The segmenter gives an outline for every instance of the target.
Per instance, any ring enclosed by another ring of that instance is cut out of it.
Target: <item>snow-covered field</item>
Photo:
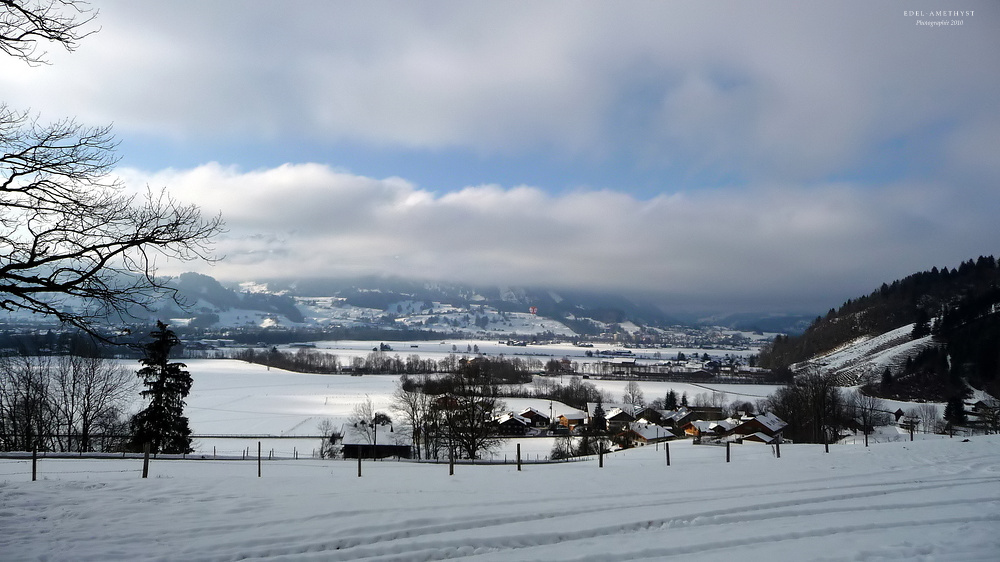
[[[315,350],[336,355],[342,360],[366,356],[382,342],[392,346],[387,355],[398,355],[404,359],[410,355],[417,355],[424,359],[440,360],[451,354],[474,356],[477,352],[492,357],[498,356],[515,357],[545,361],[565,358],[581,363],[607,361],[609,357],[601,357],[599,352],[616,350],[631,353],[630,357],[642,362],[661,362],[668,359],[675,359],[679,351],[692,359],[705,353],[720,358],[728,355],[742,357],[760,352],[758,348],[739,350],[680,347],[629,349],[610,344],[596,344],[592,347],[583,347],[568,343],[552,343],[523,345],[506,345],[504,335],[496,339],[489,340],[475,339],[449,339],[438,341],[398,341],[384,342],[361,340],[323,340],[303,343],[315,346]],[[287,350],[293,348],[293,346],[278,346]]]
[[[255,453],[259,440],[266,454],[273,450],[276,456],[310,455],[319,445],[318,439],[290,439],[296,436],[316,436],[320,422],[328,418],[338,427],[347,421],[355,405],[369,398],[377,410],[388,412],[392,393],[399,375],[324,375],[292,373],[234,360],[214,360],[194,359],[185,362],[195,381],[185,411],[195,435],[257,435],[251,439],[199,438],[194,443],[197,454],[238,455],[248,447]],[[745,400],[752,402],[772,392],[776,387],[772,385],[700,385],[683,383],[641,382],[640,386],[647,401],[664,397],[672,388],[679,396],[686,392],[692,402],[699,394],[710,395],[714,390],[725,394],[726,401]],[[561,403],[534,399],[506,399],[508,410],[518,412],[529,406],[553,416],[575,410]],[[513,456],[514,445],[520,441],[524,455],[544,457],[552,448],[551,439],[525,439],[511,442],[495,454],[500,458]],[[626,381],[588,380],[617,400],[622,396]],[[385,431],[378,438],[391,443],[396,434]],[[262,435],[280,436],[280,439],[268,439]],[[561,381],[568,385],[570,376]]]
[[[359,377],[344,375],[323,375],[294,373],[234,360],[186,360],[185,365],[195,381],[185,409],[194,434],[220,436],[195,439],[196,455],[237,456],[248,448],[255,454],[259,440],[266,455],[273,450],[277,457],[308,456],[321,445],[318,439],[301,437],[319,435],[318,425],[324,420],[331,420],[337,428],[346,422],[356,404],[371,398],[376,410],[392,414],[390,407],[391,396],[399,379],[399,375],[367,375]],[[552,448],[552,439],[524,439],[512,442],[495,454],[502,459],[505,455],[512,456],[517,441],[521,443],[523,455],[545,457]],[[507,409],[520,411],[529,406],[556,416],[574,409],[560,403],[533,399],[506,399]],[[395,442],[396,433],[384,427],[379,434],[379,442]],[[252,435],[253,438],[225,438],[225,436]]]
[[[153,460],[149,479],[141,480],[141,459],[40,459],[38,481],[32,482],[29,458],[0,458],[0,560],[430,560],[470,557],[480,560],[1000,560],[1000,435],[962,439],[917,435],[918,440],[832,446],[829,455],[818,445],[784,445],[778,460],[769,446],[733,445],[731,464],[725,462],[725,449],[676,441],[670,444],[672,466],[666,467],[664,448],[649,446],[609,455],[602,469],[596,459],[552,465],[457,466],[453,477],[446,466],[393,461],[365,462],[359,479],[356,461],[310,459],[316,439],[260,439],[281,459],[263,462],[261,479],[255,461],[214,460],[210,454],[235,455],[249,447],[255,457],[257,440],[200,439],[197,460]],[[355,404],[369,396],[379,410],[387,407],[397,376],[298,375],[230,360],[188,360],[195,382],[186,411],[196,434],[311,435],[322,419],[344,421]],[[709,390],[699,385],[642,384],[648,399],[664,394],[669,387],[692,396]],[[730,400],[767,394],[771,387],[719,386]],[[552,445],[551,439],[522,439],[525,457],[545,457]],[[547,412],[549,401],[512,399],[508,407],[516,410],[530,405]],[[622,393],[623,381],[591,381],[613,395]],[[553,403],[556,416],[568,406]],[[301,458],[292,461],[293,446]]]
[[[1000,436],[977,436],[968,441],[938,437],[863,447],[838,445],[827,454],[817,445],[783,445],[779,460],[766,445],[733,446],[732,463],[725,463],[725,448],[671,443],[671,466],[666,466],[663,450],[650,446],[608,456],[602,470],[596,460],[555,465],[501,466],[457,466],[455,476],[448,476],[448,466],[366,461],[359,479],[355,461],[287,460],[264,462],[260,479],[255,461],[153,461],[149,479],[140,479],[141,460],[40,460],[38,482],[31,481],[29,460],[0,459],[0,559],[9,560],[433,560],[468,557],[477,560],[904,560],[1000,560]]]

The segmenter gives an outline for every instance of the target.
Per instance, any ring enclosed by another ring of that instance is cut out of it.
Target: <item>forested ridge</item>
[[[844,303],[839,309],[831,309],[825,317],[819,317],[799,336],[779,336],[761,352],[760,365],[774,369],[782,369],[838,347],[863,336],[874,336],[914,323],[914,338],[930,335],[933,326],[934,341],[939,344],[907,364],[904,372],[890,374],[894,377],[922,373],[937,381],[945,394],[949,393],[964,380],[976,387],[989,389],[997,394],[1000,365],[1000,271],[994,256],[981,256],[976,260],[968,260],[956,268],[933,268],[881,286],[870,294]]]

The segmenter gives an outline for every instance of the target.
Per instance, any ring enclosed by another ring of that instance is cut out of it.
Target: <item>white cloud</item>
[[[397,178],[377,179],[356,176],[312,163],[245,172],[211,163],[191,170],[173,170],[150,174],[128,169],[122,175],[131,185],[167,186],[177,198],[224,214],[230,232],[219,240],[219,252],[227,257],[205,273],[231,280],[341,276],[376,273],[475,283],[565,286],[660,294],[674,303],[791,308],[837,306],[827,299],[856,297],[883,282],[932,266],[955,265],[954,247],[962,248],[969,257],[988,252],[1000,242],[1000,233],[983,238],[979,230],[939,215],[953,193],[935,184],[897,186],[884,192],[849,184],[825,184],[803,189],[795,185],[762,184],[747,190],[726,189],[668,194],[645,201],[612,191],[580,191],[554,196],[532,187],[473,186],[454,193],[437,194]],[[984,206],[975,220],[986,223],[998,202],[994,196],[991,207]],[[175,264],[177,273],[193,265]]]
[[[122,135],[137,132],[187,139],[250,142],[314,139],[433,150],[456,148],[490,154],[529,153],[542,150],[591,159],[616,152],[687,167],[728,167],[753,180],[817,180],[858,163],[885,142],[946,123],[954,136],[973,136],[981,119],[999,119],[1000,71],[995,10],[980,9],[964,29],[930,31],[913,26],[898,3],[842,2],[831,4],[748,3],[719,5],[665,2],[563,3],[432,2],[404,3],[299,2],[293,10],[272,2],[183,2],[159,3],[110,1],[101,5],[100,30],[73,55],[53,52],[53,66],[29,70],[13,60],[0,60],[0,83],[10,104],[99,123],[115,122]],[[992,5],[973,0],[967,9]]]
[[[537,283],[654,291],[683,300],[750,302],[780,307],[849,297],[910,272],[996,252],[999,235],[995,223],[1000,81],[998,12],[989,1],[970,0],[960,8],[977,11],[961,29],[925,29],[903,16],[900,2],[845,1],[833,3],[543,2],[296,2],[141,2],[110,0],[100,3],[99,31],[71,55],[50,48],[53,65],[34,68],[0,57],[0,90],[10,107],[38,111],[44,120],[74,115],[87,124],[114,123],[122,138],[237,153],[260,154],[277,145],[292,155],[297,147],[330,151],[328,164],[351,166],[389,154],[430,155],[437,166],[458,158],[463,169],[474,168],[476,157],[519,165],[542,161],[555,185],[496,185],[497,177],[479,177],[463,189],[439,192],[392,168],[366,178],[316,162],[265,168],[250,160],[149,173],[122,169],[132,187],[167,185],[180,199],[225,212],[231,231],[219,244],[227,258],[210,274],[242,280],[270,275],[331,275],[379,272],[485,282]],[[661,195],[637,197],[624,188],[571,190],[554,170],[599,169],[605,178],[653,177],[641,189]],[[725,178],[731,187],[677,185],[673,182],[702,177]],[[937,0],[914,0],[905,9],[940,9]]]

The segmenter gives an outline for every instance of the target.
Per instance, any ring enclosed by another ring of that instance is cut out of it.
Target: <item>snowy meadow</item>
[[[609,455],[601,469],[595,459],[573,463],[525,466],[520,473],[514,465],[459,465],[451,477],[446,465],[367,460],[359,479],[355,461],[289,460],[264,461],[259,479],[254,461],[153,460],[149,479],[140,479],[140,459],[41,459],[38,481],[30,481],[30,459],[0,459],[0,558],[7,560],[438,560],[458,558],[481,560],[996,560],[1000,551],[1000,436],[979,436],[967,440],[937,436],[926,439],[854,446],[786,445],[777,459],[769,446],[747,444],[733,447],[731,463],[725,463],[725,448],[671,442],[671,465],[667,467],[663,448],[649,446]]]
[[[141,479],[142,459],[40,458],[37,481],[32,481],[30,458],[0,458],[0,560],[436,560],[467,557],[479,560],[662,560],[666,559],[823,560],[997,560],[1000,555],[1000,436],[978,436],[968,439],[918,435],[916,442],[900,439],[867,447],[851,445],[783,445],[778,459],[772,447],[754,444],[734,445],[727,464],[725,448],[672,441],[669,467],[664,446],[647,446],[607,455],[601,468],[596,458],[562,464],[501,465],[458,465],[451,477],[447,465],[365,460],[360,478],[356,461],[311,459],[315,439],[263,439],[265,452],[275,448],[275,460],[248,460],[221,460],[256,447],[257,440],[198,439],[198,452],[185,460],[153,459],[148,479]],[[187,361],[196,382],[186,409],[196,434],[311,435],[321,419],[345,420],[354,404],[368,397],[385,409],[397,377],[294,374],[229,360]],[[647,396],[658,396],[670,387],[695,395],[703,386],[644,383]],[[547,455],[550,439],[523,439],[528,457]],[[768,387],[722,387],[735,398],[768,393]],[[610,393],[621,393],[622,381],[594,381]],[[508,405],[516,409],[532,402],[519,398]],[[291,459],[293,446],[302,454]]]

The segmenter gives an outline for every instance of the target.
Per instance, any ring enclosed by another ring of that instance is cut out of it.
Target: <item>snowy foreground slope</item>
[[[651,446],[609,456],[602,470],[595,459],[571,464],[515,466],[459,466],[450,478],[447,466],[390,462],[365,462],[361,479],[354,461],[287,460],[264,462],[260,479],[255,461],[153,461],[149,480],[139,479],[140,460],[41,460],[39,481],[32,483],[27,460],[0,459],[0,560],[433,560],[469,557],[476,560],[970,560],[999,560],[1000,551],[1000,436],[974,437],[968,442],[935,436],[925,440],[884,443],[870,447],[837,445],[826,455],[818,445],[785,445],[778,460],[768,446],[734,445],[732,463],[725,463],[725,448],[672,442],[670,467],[665,466],[663,450]]]

